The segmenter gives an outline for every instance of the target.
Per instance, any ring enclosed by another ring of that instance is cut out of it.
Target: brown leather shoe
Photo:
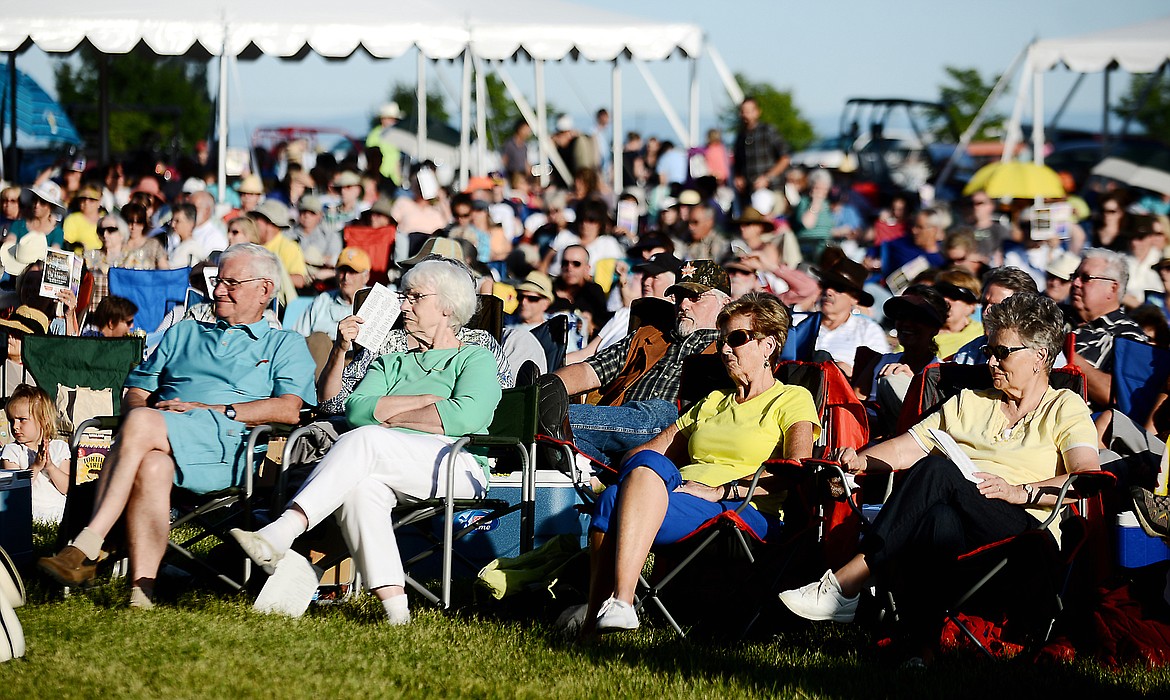
[[[38,562],[38,568],[50,576],[60,584],[66,586],[78,586],[92,580],[96,574],[96,561],[88,559],[82,551],[70,544],[53,557],[41,557]]]

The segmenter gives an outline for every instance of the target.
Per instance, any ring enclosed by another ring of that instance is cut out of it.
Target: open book
[[[981,479],[975,476],[976,472],[980,471],[974,464],[970,458],[949,434],[939,429],[929,429],[928,433],[943,452],[960,470],[965,478],[975,484],[981,483]]]

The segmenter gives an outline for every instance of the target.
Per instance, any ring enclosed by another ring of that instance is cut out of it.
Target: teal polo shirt
[[[314,383],[315,365],[303,337],[293,331],[273,330],[264,319],[252,324],[229,325],[223,321],[212,323],[184,320],[167,330],[154,354],[131,373],[125,385],[155,394],[158,400],[175,399],[216,405],[242,403],[289,394],[297,395],[308,406],[317,402]],[[246,425],[229,419],[218,411],[202,409],[183,413],[163,412],[176,465],[175,484],[201,494],[238,484],[242,475]]]

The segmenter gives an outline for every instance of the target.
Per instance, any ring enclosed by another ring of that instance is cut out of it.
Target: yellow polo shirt
[[[70,244],[82,244],[86,250],[97,250],[102,248],[103,242],[97,232],[96,222],[89,221],[82,212],[74,212],[66,217],[62,224],[65,241]]]
[[[752,475],[761,463],[774,456],[784,456],[784,435],[797,423],[807,421],[813,424],[814,441],[820,434],[819,418],[810,392],[803,387],[787,385],[777,381],[771,388],[746,402],[736,403],[734,392],[714,391],[676,420],[676,426],[687,437],[691,463],[679,469],[682,479],[700,482],[708,486],[718,486]]]
[[[307,276],[307,270],[302,250],[298,243],[288,238],[281,233],[275,236],[263,245],[278,257],[289,275],[298,275]]]

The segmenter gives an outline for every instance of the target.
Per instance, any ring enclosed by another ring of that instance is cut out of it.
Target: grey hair
[[[983,318],[984,328],[988,338],[1003,330],[1013,330],[1020,336],[1022,344],[1033,349],[1046,348],[1045,371],[1050,372],[1058,355],[1062,351],[1065,338],[1063,315],[1055,301],[1046,296],[1027,292],[1013,294],[1002,302],[987,309]]]
[[[918,213],[924,216],[928,226],[942,230],[945,222],[943,214],[938,209],[929,207],[921,209]]]
[[[443,260],[422,261],[410,269],[402,278],[402,290],[408,290],[421,286],[431,288],[438,298],[442,308],[451,314],[452,327],[457,329],[465,325],[474,315],[478,302],[474,281],[465,269]]]
[[[995,285],[1005,289],[1011,290],[1013,294],[1022,293],[1039,293],[1035,280],[1028,273],[1017,267],[1006,266],[991,270],[984,277],[982,281],[983,288],[985,292],[990,285]]]
[[[1085,261],[1092,259],[1103,260],[1106,264],[1106,269],[1104,275],[1116,280],[1119,285],[1118,298],[1124,295],[1128,285],[1128,270],[1125,255],[1119,252],[1101,248],[1088,248],[1082,252],[1082,266]]]
[[[820,184],[832,186],[832,176],[827,170],[821,169],[814,169],[808,176],[808,182],[810,186]]]
[[[227,261],[240,256],[245,256],[249,258],[249,268],[255,277],[266,279],[272,282],[273,290],[268,300],[279,293],[281,286],[281,263],[275,254],[262,246],[254,243],[240,243],[229,247],[219,255],[218,265],[221,269]]]

